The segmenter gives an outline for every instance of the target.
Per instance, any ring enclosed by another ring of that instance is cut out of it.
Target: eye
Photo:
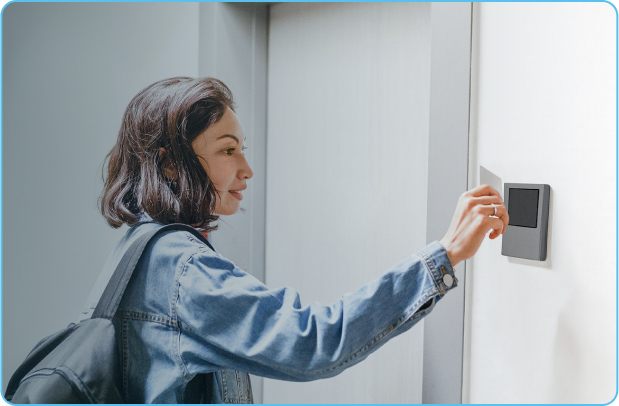
[[[228,155],[232,155],[236,149],[237,148],[227,148],[229,149],[225,149],[223,152]],[[243,151],[247,149],[249,147],[244,146],[241,150],[242,154],[243,152]]]

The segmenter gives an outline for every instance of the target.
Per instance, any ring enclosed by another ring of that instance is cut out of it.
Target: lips
[[[239,200],[242,200],[243,198],[242,191],[246,189],[244,188],[245,189],[235,190],[229,190],[229,193],[234,197]]]

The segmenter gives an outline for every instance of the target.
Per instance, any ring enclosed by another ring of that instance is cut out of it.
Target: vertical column
[[[472,3],[432,3],[431,14],[431,75],[430,98],[430,127],[428,167],[427,243],[441,239],[448,228],[459,197],[467,188],[470,72],[471,16]],[[464,312],[465,262],[456,266],[456,275],[459,281],[459,288],[447,295],[429,316],[424,320],[423,403],[461,403]]]
[[[267,55],[268,3],[200,3],[199,44],[199,64],[198,71],[200,76],[210,76],[221,80],[230,88],[234,95],[237,115],[247,138],[245,144],[248,148],[245,154],[254,174],[253,178],[249,180],[239,212],[231,216],[220,216],[219,229],[211,233],[209,237],[217,251],[260,280],[265,281],[265,268],[266,156]],[[262,403],[263,378],[252,376],[252,383],[255,403]]]
[[[245,144],[248,148],[245,153],[249,164],[254,172],[254,177],[250,180],[241,205],[241,210],[233,216],[220,216],[219,229],[208,235],[216,249],[243,269],[264,281],[264,247],[266,140],[266,87],[267,29],[268,5],[259,3],[200,3],[199,75],[214,77],[223,81],[231,90],[235,98],[236,112],[247,139]]]

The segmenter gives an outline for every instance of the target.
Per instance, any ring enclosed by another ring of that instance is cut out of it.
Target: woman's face
[[[242,191],[247,188],[246,180],[254,176],[242,151],[245,138],[237,117],[231,109],[227,108],[225,113],[219,121],[208,128],[193,141],[192,146],[220,196],[216,201],[215,214],[230,215],[236,213],[243,198]]]

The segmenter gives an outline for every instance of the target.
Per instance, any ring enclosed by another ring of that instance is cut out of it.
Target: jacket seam
[[[248,403],[248,399],[249,400],[241,390],[243,385],[242,386],[242,382],[243,378],[241,376],[241,372],[236,370],[235,370],[235,376],[236,380],[238,397],[239,403]]]
[[[193,235],[188,232],[186,232],[184,233],[187,239],[193,242],[201,244],[205,244],[204,243],[196,239]]]
[[[122,357],[123,375],[122,373],[123,392],[125,399],[128,399],[129,392],[128,387],[128,324],[127,319],[121,319],[121,331],[122,353]]]
[[[412,318],[416,315],[420,308],[424,304],[431,298],[436,296],[437,291],[434,287],[430,287],[423,293],[409,310],[398,320],[397,324],[394,329],[399,327],[405,324],[408,320]]]
[[[184,322],[178,320],[179,325],[181,329],[192,333],[196,333],[196,331],[190,326]]]
[[[437,279],[436,275],[438,271],[436,269],[429,256],[425,251],[421,251],[416,254],[422,259],[426,269],[430,275],[432,280],[438,291],[441,296],[446,293],[445,289],[441,286],[439,281]],[[433,271],[436,270],[436,272]]]
[[[171,327],[177,327],[172,319],[165,316],[144,312],[129,310],[119,310],[116,315],[123,319],[130,319],[144,321],[148,321],[156,323],[165,325]]]
[[[175,316],[177,314],[178,302],[180,298],[180,280],[187,268],[188,262],[196,255],[202,252],[202,247],[197,247],[196,246],[197,250],[187,257],[182,263],[181,269],[178,274],[178,278],[175,285],[175,292],[174,299],[172,305]],[[181,344],[182,332],[181,328],[177,327],[176,354],[179,363],[182,368],[185,379],[189,380],[193,377],[189,371],[185,363],[182,358],[181,351]],[[178,325],[184,324],[176,317]]]

